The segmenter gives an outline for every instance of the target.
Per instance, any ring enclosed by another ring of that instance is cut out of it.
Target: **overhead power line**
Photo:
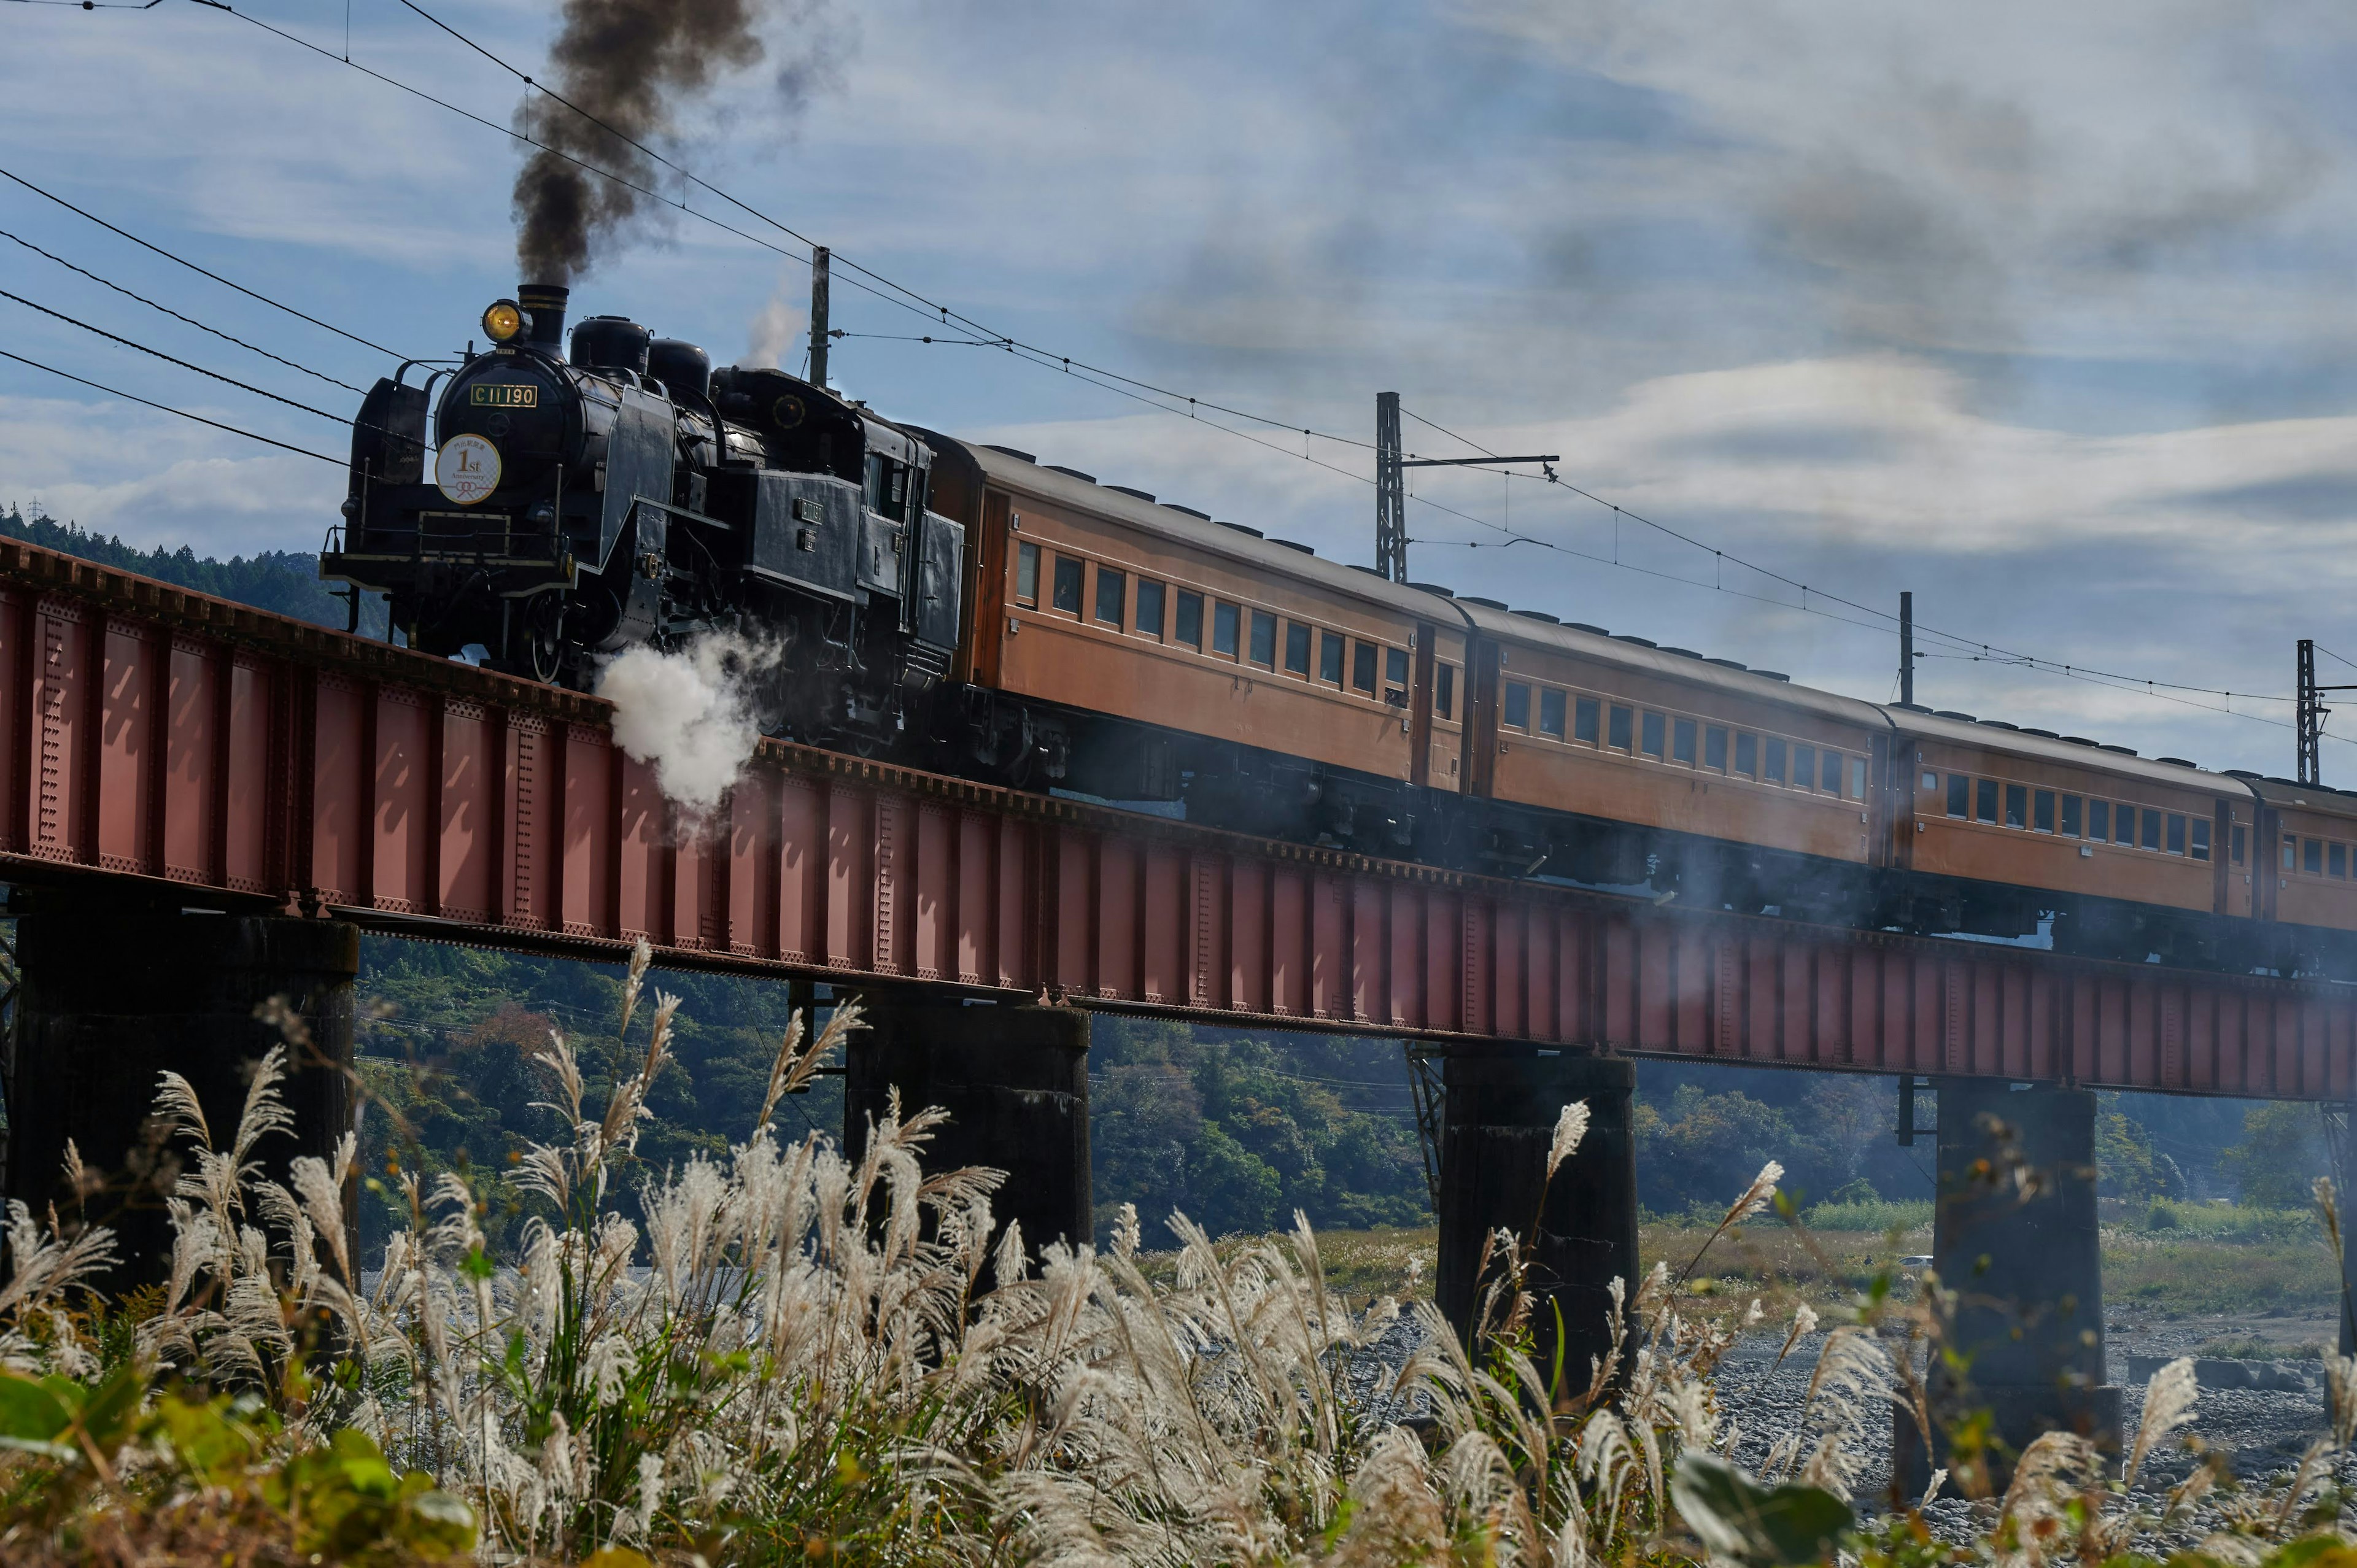
[[[0,229],[0,236],[113,291],[194,328],[280,364],[343,389],[365,395],[363,389],[200,322],[101,276],[14,233]]]
[[[0,348],[0,357],[104,393],[295,454],[308,456],[340,468],[349,467],[345,458],[331,456],[113,388]]]
[[[135,235],[2,166],[0,176],[126,240],[252,299],[375,351],[399,360],[414,358],[357,335],[234,282],[163,247]]]
[[[253,394],[346,426],[354,422],[349,418],[281,395],[183,360],[97,327],[1,288],[1,297],[115,343]]]

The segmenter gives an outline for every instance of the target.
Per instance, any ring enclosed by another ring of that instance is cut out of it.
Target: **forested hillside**
[[[24,541],[117,569],[153,577],[183,587],[339,628],[347,625],[348,608],[318,578],[317,554],[287,552],[263,552],[225,561],[197,555],[187,544],[173,552],[158,546],[145,553],[116,537],[88,532],[70,521],[62,523],[37,510],[29,518],[16,506],[0,511],[0,535]],[[361,629],[371,636],[384,636],[384,606],[381,597],[364,599]]]

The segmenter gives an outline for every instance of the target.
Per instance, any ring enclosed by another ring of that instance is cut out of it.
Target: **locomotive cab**
[[[344,521],[322,553],[321,575],[361,592],[382,593],[410,646],[447,656],[479,645],[494,669],[587,687],[603,659],[638,643],[670,646],[717,627],[775,653],[769,726],[818,738],[899,732],[907,699],[942,682],[959,639],[964,530],[925,507],[931,451],[914,435],[823,389],[773,370],[712,367],[702,350],[617,316],[590,316],[574,328],[569,356],[562,351],[565,289],[542,285],[495,304],[482,317],[493,345],[450,373],[412,387],[404,366],[369,392],[355,425]]]

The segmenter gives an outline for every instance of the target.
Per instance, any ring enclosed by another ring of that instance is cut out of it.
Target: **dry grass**
[[[2340,1290],[2332,1258],[2321,1240],[2188,1237],[2105,1227],[2103,1239],[2105,1296],[2108,1303],[2175,1317],[2284,1309],[2329,1309]],[[1811,1228],[1805,1239],[1785,1225],[1770,1221],[1741,1227],[1718,1240],[1693,1282],[1702,1296],[1761,1296],[1769,1310],[1785,1312],[1803,1300],[1821,1310],[1847,1302],[1900,1256],[1930,1252],[1932,1239],[1928,1224],[1895,1233]],[[1331,1286],[1352,1300],[1389,1294],[1405,1301],[1429,1297],[1437,1264],[1437,1230],[1428,1227],[1322,1231],[1319,1239]],[[1649,1223],[1641,1229],[1641,1255],[1647,1264],[1663,1260],[1675,1272],[1695,1256],[1709,1235],[1708,1226],[1677,1220]]]

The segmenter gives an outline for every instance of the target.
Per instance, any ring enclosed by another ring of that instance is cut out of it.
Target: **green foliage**
[[[1672,1495],[1682,1518],[1715,1557],[1729,1559],[1753,1568],[1790,1568],[1832,1561],[1842,1536],[1853,1527],[1854,1515],[1846,1503],[1818,1487],[1792,1484],[1767,1487],[1717,1455],[1690,1450],[1679,1456],[1672,1483]]]
[[[2158,1196],[2162,1190],[2158,1165],[2150,1135],[2144,1127],[2115,1109],[2100,1108],[2095,1119],[2095,1151],[2099,1196],[2137,1199]]]
[[[2244,1113],[2243,1143],[2223,1152],[2220,1162],[2240,1185],[2242,1201],[2255,1208],[2285,1210],[2311,1208],[2314,1179],[2327,1173],[2329,1162],[2315,1106],[2302,1101],[2272,1101],[2251,1106]]]
[[[1287,1227],[1297,1208],[1318,1226],[1356,1229],[1420,1224],[1430,1219],[1424,1167],[1408,1110],[1408,1079],[1397,1042],[1297,1036],[1243,1039],[1183,1026],[1100,1017],[1092,1030],[1092,1180],[1101,1236],[1125,1202],[1147,1214],[1185,1213],[1215,1235],[1263,1233]]]
[[[1696,1208],[1714,1209],[1771,1159],[1785,1165],[1787,1188],[1800,1200],[1849,1187],[1860,1180],[1862,1158],[1878,1133],[1887,1137],[1889,1109],[1867,1086],[1818,1076],[1802,1088],[1790,1107],[1770,1103],[1741,1089],[1713,1092],[1694,1082],[1679,1083],[1663,1101],[1642,1093],[1634,1115],[1641,1202],[1655,1214],[1681,1214]]]
[[[1887,1234],[1894,1231],[1904,1233],[1927,1229],[1932,1223],[1934,1205],[1929,1200],[1903,1201],[1846,1197],[1837,1201],[1810,1207],[1804,1212],[1805,1222],[1812,1230]]]

